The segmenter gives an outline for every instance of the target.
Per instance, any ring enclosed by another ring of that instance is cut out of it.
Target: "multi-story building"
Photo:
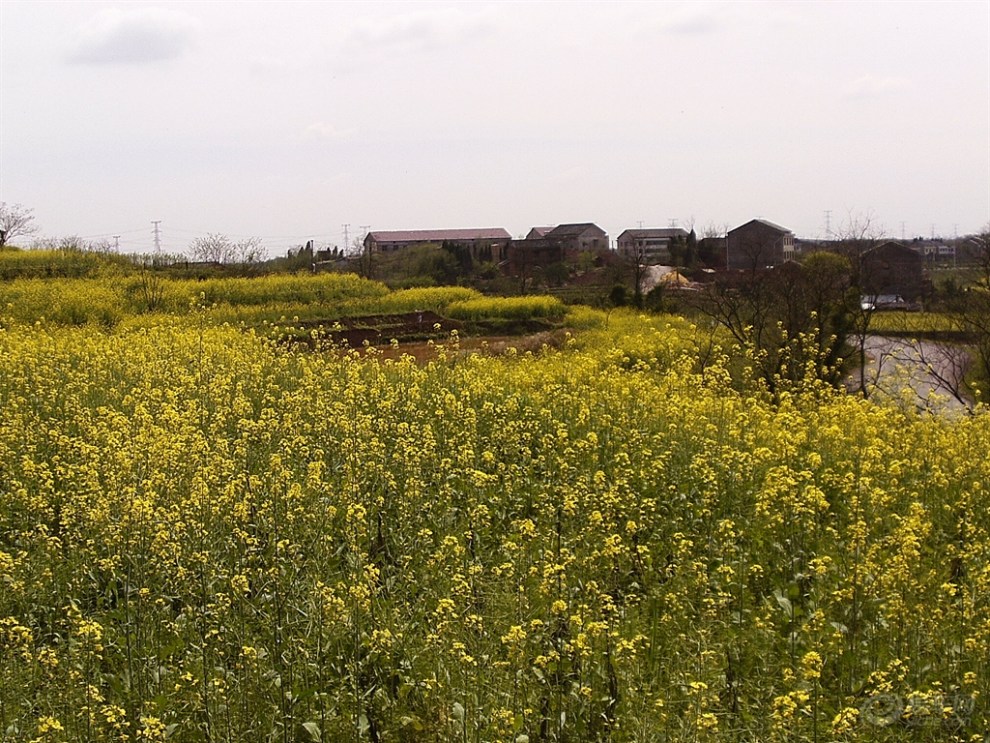
[[[775,266],[794,258],[794,234],[790,230],[763,219],[754,219],[728,232],[726,247],[728,268],[754,270]]]

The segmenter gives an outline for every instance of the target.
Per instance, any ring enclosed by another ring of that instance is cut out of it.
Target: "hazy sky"
[[[824,235],[827,209],[834,229],[853,216],[869,215],[892,235],[967,234],[990,221],[990,2],[579,3],[93,2],[0,0],[0,200],[32,207],[44,235],[121,236],[121,249],[143,251],[152,246],[151,220],[161,219],[163,249],[181,253],[196,235],[260,236],[273,255],[308,238],[342,245],[345,222],[352,238],[363,229],[501,227],[520,235],[535,225],[594,221],[616,238],[625,227],[736,225],[760,215],[808,237]]]

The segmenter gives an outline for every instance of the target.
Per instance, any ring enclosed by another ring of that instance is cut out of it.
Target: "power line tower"
[[[162,220],[152,220],[152,224],[154,225],[153,235],[154,233],[154,249],[156,254],[161,253],[160,230],[160,225]]]
[[[831,233],[831,229],[830,222],[832,210],[828,209],[824,210],[825,220],[825,233],[826,239],[830,237]]]
[[[344,246],[345,251],[350,249],[349,240],[349,230],[350,224],[346,223],[342,225],[344,240]]]

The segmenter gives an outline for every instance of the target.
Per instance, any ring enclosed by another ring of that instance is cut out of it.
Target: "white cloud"
[[[115,8],[102,11],[80,29],[75,47],[68,55],[68,61],[87,64],[142,64],[178,58],[194,47],[201,29],[201,24],[195,17],[174,10],[152,7],[142,7],[123,10]]]
[[[441,48],[480,38],[488,35],[495,29],[495,23],[489,11],[467,11],[455,6],[443,9],[413,12],[381,18],[363,18],[352,26],[344,43],[353,51],[373,48],[379,53],[384,47],[391,51],[412,52]]]
[[[909,83],[905,78],[895,77],[879,77],[871,75],[865,75],[858,78],[844,88],[843,97],[848,99],[861,100],[874,99],[887,96],[901,92],[909,87]]]

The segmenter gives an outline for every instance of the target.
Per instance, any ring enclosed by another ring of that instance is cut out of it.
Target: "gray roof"
[[[511,235],[503,228],[471,228],[465,229],[410,230],[398,231],[370,231],[369,236],[377,242],[437,242],[462,240],[466,241],[487,239],[506,240],[511,239]]]
[[[603,234],[604,230],[592,223],[573,223],[571,224],[563,224],[559,225],[549,232],[546,236],[553,237],[559,237],[578,236],[590,229],[594,229]]]
[[[667,238],[688,237],[689,233],[682,228],[640,228],[638,229],[628,229],[622,232],[618,239],[628,238],[632,239],[643,238]]]
[[[750,221],[730,231],[733,232],[750,224],[758,223],[763,225],[783,234],[792,234],[791,230],[769,221],[761,218],[750,220]]]

